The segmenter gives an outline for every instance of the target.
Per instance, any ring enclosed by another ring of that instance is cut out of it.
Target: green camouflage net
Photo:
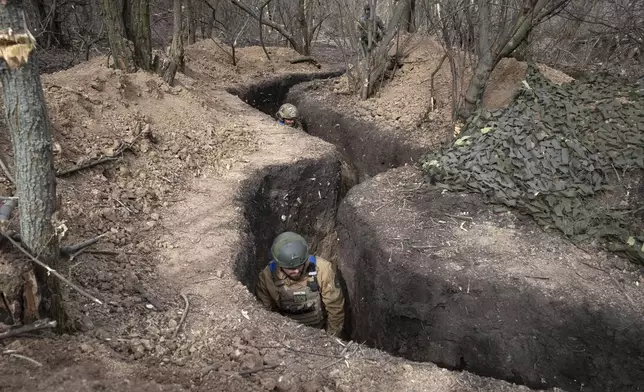
[[[462,137],[450,146],[424,157],[423,170],[435,184],[451,190],[480,192],[500,208],[512,207],[530,215],[543,227],[558,229],[574,242],[596,241],[610,251],[619,252],[639,264],[644,264],[643,200],[628,202],[625,195],[637,194],[642,188],[632,189],[644,167],[644,85],[629,85],[605,76],[561,86],[550,83],[535,68],[530,67],[522,88],[508,108],[490,112],[481,112],[463,128]]]

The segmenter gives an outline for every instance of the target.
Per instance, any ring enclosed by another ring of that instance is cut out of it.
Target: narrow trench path
[[[377,266],[388,257],[381,252],[389,246],[372,242],[381,233],[369,233],[371,226],[385,229],[387,225],[377,220],[352,226],[351,222],[368,221],[374,210],[366,211],[361,205],[371,204],[372,200],[344,204],[344,233],[336,234],[338,206],[347,189],[359,182],[354,180],[343,192],[338,192],[336,204],[304,206],[294,221],[284,225],[280,224],[281,196],[286,196],[279,178],[272,178],[266,185],[267,191],[258,192],[247,216],[255,241],[255,254],[238,259],[237,277],[250,288],[254,287],[254,277],[265,264],[271,240],[284,229],[299,231],[314,242],[314,250],[330,250],[330,254],[370,260],[355,260],[361,267],[350,268],[354,283],[351,289],[380,298],[391,295],[392,299],[377,301],[381,305],[349,304],[349,314],[356,310],[361,316],[358,329],[351,331],[352,319],[347,326],[352,338],[366,339],[369,345],[412,360],[433,361],[450,370],[468,370],[537,388],[566,387],[606,388],[616,383],[634,391],[642,390],[633,384],[643,370],[625,353],[617,361],[635,372],[631,379],[623,377],[610,366],[597,365],[598,358],[611,356],[604,344],[605,339],[597,337],[603,328],[614,329],[625,336],[637,334],[627,322],[616,318],[611,304],[597,296],[602,290],[611,290],[611,285],[601,289],[575,287],[582,293],[589,295],[589,302],[600,301],[593,305],[577,304],[574,298],[557,302],[548,299],[563,286],[575,282],[576,278],[540,286],[528,281],[517,290],[515,282],[506,283],[507,274],[492,267],[470,270],[472,260],[454,255],[443,258],[434,254],[435,263],[418,254],[394,257],[394,264],[402,266],[407,262],[432,265],[437,269],[431,273],[400,267],[405,271],[387,266]],[[306,99],[305,88],[277,81],[268,81],[237,92],[242,99],[266,114],[272,115],[286,98],[300,108],[310,134],[331,143],[341,152],[337,157],[348,167],[337,180],[337,184],[351,172],[362,180],[381,173],[394,192],[392,183],[407,177],[416,190],[423,184],[422,176],[414,169],[400,171],[393,168],[407,164],[422,153],[409,148],[405,141],[392,136],[387,137],[371,124],[364,125],[355,120],[330,111]],[[469,197],[467,204],[478,206],[478,212],[472,212],[477,231],[494,225],[495,217],[482,214],[487,209],[479,196],[455,195],[441,197],[435,191],[416,198],[424,207],[412,207],[413,214],[391,211],[399,227],[407,229],[408,223],[437,207],[445,214],[464,209],[463,202]],[[572,336],[595,354],[594,358],[578,358],[589,369],[596,369],[594,375],[570,366],[579,351],[566,342]],[[511,254],[510,250],[489,249],[499,265],[515,268],[513,260],[503,260]],[[371,180],[367,186],[361,186],[362,196],[388,197]],[[485,306],[515,323],[501,326],[490,321]],[[290,189],[295,194],[311,194],[303,178],[295,181]],[[525,269],[537,268],[549,257],[534,255],[525,261]],[[563,314],[579,319],[589,331],[573,331]],[[467,280],[468,296],[459,298],[460,290],[453,279]],[[560,237],[544,234],[540,242],[558,244]],[[345,245],[357,236],[369,240],[338,248],[336,240]],[[536,369],[535,358],[553,356],[552,360]],[[474,244],[469,254],[485,251],[486,244]],[[542,320],[541,312],[549,312],[564,318]],[[517,247],[531,248],[531,239],[526,237]],[[479,286],[475,294],[469,292],[470,280]],[[440,317],[432,312],[437,309],[452,309]],[[404,281],[417,289],[397,288]],[[493,242],[506,235],[496,233],[489,239]],[[569,272],[565,268],[554,275],[567,276]],[[374,269],[387,271],[388,277],[380,276]],[[549,264],[541,267],[555,270],[560,267]],[[444,328],[438,328],[425,322],[444,324]],[[455,271],[449,272],[450,265],[460,264]],[[499,303],[503,303],[506,310],[499,311]],[[515,361],[507,362],[507,356],[515,357]],[[614,309],[624,306],[619,300]],[[469,303],[462,313],[462,303]],[[345,232],[353,226],[354,233]],[[370,278],[379,282],[364,282]],[[553,245],[554,250],[564,245]],[[483,325],[480,329],[470,324]],[[530,278],[529,271],[522,274]],[[466,243],[472,238],[462,238]]]

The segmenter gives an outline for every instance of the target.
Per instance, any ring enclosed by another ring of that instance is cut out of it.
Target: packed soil
[[[641,323],[644,297],[642,269],[633,264],[625,265],[623,259],[604,252],[587,252],[569,243],[555,232],[544,231],[529,217],[510,211],[495,213],[479,194],[448,192],[423,181],[423,174],[416,168],[405,167],[387,171],[351,189],[339,208],[337,222],[339,245],[338,264],[346,283],[351,310],[360,316],[351,318],[353,337],[414,360],[435,362],[451,368],[464,369],[539,388],[555,386],[568,390],[641,391],[644,372],[640,358],[644,351],[644,328]]]
[[[320,71],[311,64],[289,64],[298,55],[285,48],[269,48],[273,61],[267,61],[260,47],[237,50],[237,65],[212,41],[202,41],[186,49],[186,74],[178,74],[176,87],[167,86],[158,77],[141,72],[129,75],[107,68],[104,57],[41,78],[52,123],[56,169],[71,169],[93,158],[113,154],[124,142],[128,149],[111,162],[59,177],[60,221],[68,228],[62,242],[68,244],[107,233],[96,246],[63,262],[58,271],[106,303],[100,306],[70,290],[65,302],[77,332],[61,336],[46,331],[0,341],[1,391],[209,391],[213,390],[348,391],[375,390],[470,391],[528,391],[524,387],[463,372],[450,372],[429,363],[413,363],[361,345],[330,339],[321,331],[299,326],[274,313],[263,311],[252,294],[233,274],[239,249],[249,235],[241,184],[269,165],[288,165],[301,159],[304,150],[310,160],[329,153],[332,145],[300,132],[278,126],[275,122],[224,91],[226,87],[287,73]],[[25,263],[24,258],[6,242],[2,242],[2,265]],[[11,162],[10,143],[6,130],[0,134],[0,154]],[[394,109],[400,102],[387,106],[384,93],[374,108],[379,114]],[[11,195],[13,188],[5,179],[1,195]]]

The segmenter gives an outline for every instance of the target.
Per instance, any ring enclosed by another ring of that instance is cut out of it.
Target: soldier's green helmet
[[[284,232],[277,236],[274,241],[271,248],[271,253],[274,259],[280,267],[292,269],[304,264],[307,260],[309,255],[308,243],[303,237],[296,233],[292,232]]]
[[[278,114],[282,119],[292,119],[294,120],[299,118],[299,112],[296,106],[292,104],[288,103],[284,103],[279,109]]]

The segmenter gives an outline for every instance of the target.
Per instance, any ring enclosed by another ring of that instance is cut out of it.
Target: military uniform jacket
[[[331,263],[322,258],[311,256],[305,264],[303,272],[299,280],[292,280],[273,262],[269,263],[260,274],[257,286],[257,295],[259,299],[268,310],[276,311],[303,324],[315,327],[326,327],[327,332],[332,335],[337,335],[341,332],[344,322],[344,298],[337,278]]]

